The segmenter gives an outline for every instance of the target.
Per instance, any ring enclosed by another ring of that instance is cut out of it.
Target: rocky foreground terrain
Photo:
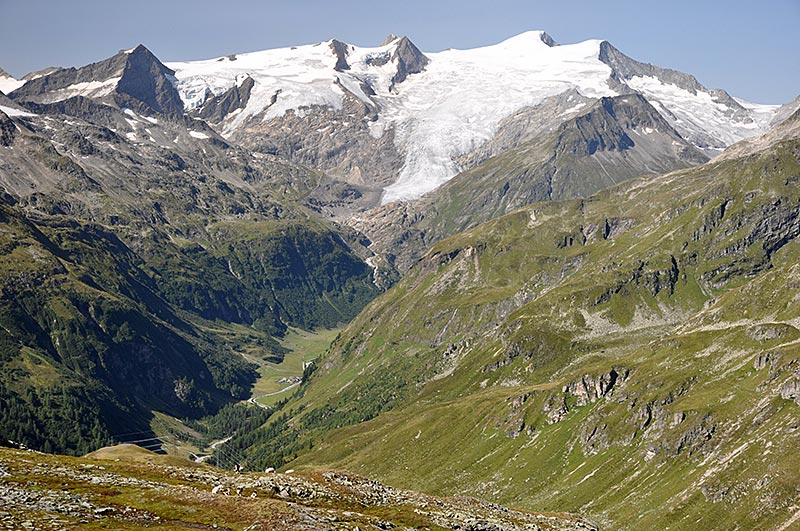
[[[334,472],[304,473],[257,473],[239,474],[152,453],[129,444],[100,450],[84,458],[73,458],[0,447],[0,529],[17,531],[21,529],[51,530],[74,529],[165,529],[292,530],[443,529],[481,531],[523,530],[597,530],[591,522],[566,514],[537,514],[513,510],[471,498],[438,498],[395,489],[356,476]]]

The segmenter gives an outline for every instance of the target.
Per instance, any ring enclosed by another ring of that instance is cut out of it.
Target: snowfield
[[[683,137],[702,148],[722,149],[740,140],[766,131],[779,105],[760,105],[738,100],[736,101],[751,113],[746,118],[737,120],[729,115],[735,111],[724,104],[715,102],[709,92],[699,91],[695,94],[671,84],[665,84],[654,77],[637,76],[627,81],[628,86],[639,92],[651,102],[657,101],[673,114],[674,118],[668,120]],[[709,130],[715,132],[714,136],[717,141],[715,145],[709,145],[701,139]],[[661,112],[659,105],[654,106]]]
[[[0,111],[1,111],[10,117],[32,117],[37,116],[36,114],[15,108],[6,106],[0,105]]]
[[[335,71],[337,59],[330,42],[242,54],[201,61],[165,63],[176,72],[177,87],[187,109],[199,108],[209,94],[219,95],[250,77],[255,81],[247,106],[224,121],[222,133],[226,137],[251,120],[270,120],[293,110],[301,116],[317,105],[341,109],[346,91],[378,109],[378,121],[369,123],[370,133],[376,138],[393,128],[396,145],[405,162],[394,183],[384,189],[383,202],[414,198],[436,188],[459,173],[454,159],[492,138],[501,120],[522,108],[540,103],[543,99],[573,89],[590,98],[619,95],[610,85],[611,68],[600,60],[600,39],[552,47],[545,43],[546,34],[532,30],[495,45],[469,50],[451,50],[424,54],[431,60],[422,73],[413,74],[392,88],[392,78],[397,72],[397,61],[391,61],[400,39],[380,47],[368,48],[346,45],[349,70]],[[637,77],[629,81],[629,87],[643,94],[684,137],[707,150],[718,148],[764,132],[778,107],[742,103],[746,117],[715,101],[711,92],[692,93],[654,78]],[[369,96],[361,86],[367,85],[375,94]]]
[[[0,92],[6,95],[20,87],[27,82],[24,80],[18,80],[12,77],[0,75]]]

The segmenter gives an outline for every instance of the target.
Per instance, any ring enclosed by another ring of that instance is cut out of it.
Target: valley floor
[[[299,383],[306,365],[314,361],[325,352],[341,329],[339,328],[308,331],[292,327],[289,332],[280,342],[281,346],[289,350],[280,363],[273,363],[268,361],[247,359],[256,362],[259,366],[259,377],[252,391],[250,402],[263,406],[271,406],[290,395],[289,391],[295,388]]]

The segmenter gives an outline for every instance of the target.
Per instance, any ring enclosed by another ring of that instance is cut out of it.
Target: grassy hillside
[[[99,227],[68,220],[49,220],[34,224],[14,207],[0,206],[3,228],[0,273],[2,279],[0,348],[2,364],[0,430],[7,437],[44,450],[82,452],[106,444],[113,434],[146,429],[150,410],[162,410],[181,417],[199,415],[234,397],[246,397],[256,373],[251,366],[232,352],[231,345],[204,331],[160,297],[154,281],[145,273],[142,261],[115,236]]]
[[[436,244],[399,284],[369,305],[344,332],[284,414],[273,417],[261,436],[250,436],[252,463],[299,467],[332,466],[376,476],[393,484],[448,494],[472,493],[516,506],[582,512],[610,529],[789,528],[797,522],[799,430],[800,302],[797,298],[800,256],[800,140],[780,140],[768,149],[647,180],[634,180],[586,199],[536,204]]]

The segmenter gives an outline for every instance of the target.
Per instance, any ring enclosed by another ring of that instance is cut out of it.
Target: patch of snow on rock
[[[0,110],[8,116],[11,117],[32,117],[37,116],[36,114],[16,108],[0,105]]]

